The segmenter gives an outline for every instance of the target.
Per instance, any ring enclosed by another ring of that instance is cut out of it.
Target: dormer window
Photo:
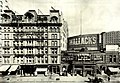
[[[51,18],[50,22],[54,23],[58,23],[58,17],[55,16],[51,17]]]
[[[9,18],[10,20],[10,16],[7,14],[4,14],[0,15],[4,18],[3,21],[6,22]]]
[[[26,20],[31,21],[34,16],[32,13],[28,12],[26,13],[25,14],[25,19],[28,19]]]

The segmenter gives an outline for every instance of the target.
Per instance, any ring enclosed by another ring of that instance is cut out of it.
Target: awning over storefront
[[[8,71],[6,70],[11,66],[9,65],[4,65],[0,66],[0,72]]]
[[[9,72],[14,71],[16,71],[19,65],[12,65],[9,70]]]
[[[46,72],[47,70],[47,68],[37,68],[36,71],[39,72]]]
[[[120,69],[118,68],[109,67],[108,69],[112,72],[120,72]]]

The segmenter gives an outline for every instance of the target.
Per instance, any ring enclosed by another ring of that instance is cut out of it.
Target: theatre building
[[[67,49],[67,43],[68,31],[67,22],[64,20],[62,15],[59,10],[50,10],[50,14],[48,15],[38,15],[35,10],[31,10],[27,11],[24,15],[15,15],[14,11],[8,10],[3,11],[6,13],[2,14],[2,23],[0,23],[0,24],[2,27],[1,32],[2,38],[1,42],[2,40],[2,66],[0,66],[0,72],[4,72],[5,74],[9,73],[10,74],[16,73],[16,72],[21,75],[26,75],[30,74],[31,75],[44,74],[46,75],[50,73],[48,72],[60,74],[61,53],[62,51],[66,51]]]
[[[77,75],[86,76],[89,74],[90,75],[94,75],[98,73],[101,73],[100,66],[103,62],[104,64],[104,59],[105,53],[102,53],[98,50],[100,49],[99,46],[100,45],[99,38],[99,34],[83,34],[85,35],[81,35],[70,37],[68,39],[68,55],[70,55],[74,57],[74,60],[72,62],[72,68],[71,72],[72,70],[73,75]],[[98,64],[100,65],[95,65]]]

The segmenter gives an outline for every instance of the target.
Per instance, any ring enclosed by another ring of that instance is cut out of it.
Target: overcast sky
[[[80,16],[82,16],[82,34],[96,33],[100,33],[106,31],[113,31],[120,30],[120,0],[8,0],[9,4],[11,9],[18,12],[19,14],[23,14],[29,10],[32,9],[38,10],[39,8],[43,13],[44,14],[49,14],[49,11],[51,8],[52,5],[54,8],[59,10],[63,12],[64,19],[68,22],[69,34],[69,36],[73,36],[81,34],[80,33]],[[82,11],[82,15],[79,14],[81,14],[80,11]]]

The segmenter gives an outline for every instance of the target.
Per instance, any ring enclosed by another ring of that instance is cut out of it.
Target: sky
[[[49,10],[51,9],[51,6],[58,10],[62,11],[64,19],[67,21],[69,30],[69,37],[82,34],[94,34],[98,33],[111,31],[115,31],[119,30],[120,32],[120,0],[8,0],[10,8],[14,11],[17,11],[19,15],[20,14],[23,14],[29,10],[33,9],[37,11],[38,11],[38,9],[42,11],[43,14],[49,14]]]

